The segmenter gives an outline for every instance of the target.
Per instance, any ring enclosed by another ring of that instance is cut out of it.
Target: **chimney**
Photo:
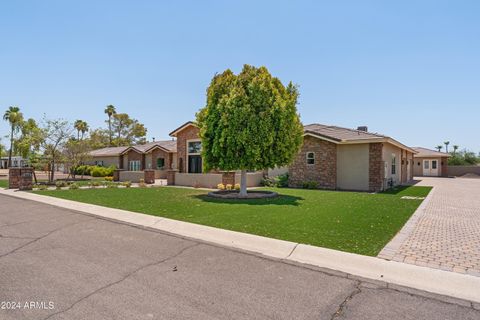
[[[358,126],[357,130],[360,131],[364,132],[368,132],[368,127],[366,126]]]
[[[155,137],[152,137],[152,141],[155,142]]]

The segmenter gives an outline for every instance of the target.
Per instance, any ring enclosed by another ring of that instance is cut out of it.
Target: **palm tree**
[[[84,121],[80,120],[76,120],[74,124],[74,127],[77,131],[77,140],[81,139],[80,138],[80,133],[82,129],[82,124],[83,126]]]
[[[4,114],[3,119],[6,121],[8,121],[11,127],[10,138],[10,147],[8,161],[8,167],[12,166],[11,165],[12,152],[13,148],[14,132],[18,130],[19,129],[19,125],[23,120],[23,115],[20,111],[20,108],[16,106],[10,106],[6,111]]]
[[[445,141],[444,143],[446,148],[446,153],[448,153],[448,145],[451,143],[449,141]]]
[[[435,148],[440,152],[442,151],[440,150],[444,147],[441,145],[439,145]]]
[[[112,144],[112,134],[111,123],[111,119],[114,114],[116,114],[116,110],[114,106],[112,105],[108,105],[104,111],[108,116],[109,135],[109,146],[113,145]]]
[[[84,134],[89,131],[89,127],[87,123],[88,122],[82,121],[81,130],[80,128],[81,134],[81,138],[83,141],[84,137]]]
[[[455,155],[457,150],[459,149],[459,146],[457,145],[453,145],[453,150],[454,148],[453,154]]]

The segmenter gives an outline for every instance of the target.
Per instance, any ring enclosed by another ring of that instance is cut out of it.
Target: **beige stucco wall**
[[[271,177],[276,177],[280,175],[282,175],[288,173],[288,166],[284,166],[286,167],[277,167],[273,169],[268,169],[268,176]]]
[[[184,186],[192,186],[210,188],[216,189],[218,184],[222,183],[222,174],[199,174],[179,173],[175,173],[175,185]]]
[[[401,160],[402,158],[401,149],[389,143],[384,143],[383,148],[383,160],[386,164],[385,178],[387,182],[392,177],[394,185],[401,184]],[[393,176],[391,172],[392,162],[392,154],[396,154],[396,172]]]
[[[120,171],[119,175],[120,181],[127,181],[134,182],[136,183],[140,181],[140,179],[144,179],[144,171]]]
[[[91,158],[91,160],[86,163],[89,165],[95,165],[95,161],[103,161],[103,165],[106,167],[113,165],[114,165],[118,168],[120,167],[119,158],[119,156],[112,156],[110,157],[95,157]]]
[[[260,186],[261,182],[263,178],[263,172],[261,171],[257,172],[252,172],[247,173],[247,187],[255,187]],[[235,178],[235,183],[238,184],[240,183],[241,179],[241,175],[240,173],[236,173]]]
[[[337,189],[352,190],[367,191],[369,188],[369,144],[354,144],[350,145],[337,145]]]

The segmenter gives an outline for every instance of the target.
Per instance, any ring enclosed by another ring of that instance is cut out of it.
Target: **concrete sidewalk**
[[[235,248],[294,263],[303,263],[348,274],[350,278],[363,278],[381,282],[392,288],[406,289],[404,287],[470,301],[476,303],[480,303],[480,278],[462,274],[455,273],[380,259],[375,257],[364,256],[285,241],[220,229],[137,213],[67,200],[30,193],[7,190],[1,190],[0,194],[31,200],[92,215],[158,230],[223,246]]]

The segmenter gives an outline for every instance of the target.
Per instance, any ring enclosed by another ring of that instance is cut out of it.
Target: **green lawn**
[[[190,189],[162,187],[143,189],[136,188],[126,189],[99,189],[48,191],[36,191],[41,194],[138,212],[232,230],[335,249],[350,252],[374,256],[384,247],[401,228],[423,200],[400,199],[403,196],[426,196],[432,188],[426,187],[403,187],[386,193],[376,194],[296,189],[276,189],[282,196],[272,199],[244,200],[224,200],[207,198],[205,191]]]
[[[8,180],[0,180],[0,188],[7,188],[8,186]]]

